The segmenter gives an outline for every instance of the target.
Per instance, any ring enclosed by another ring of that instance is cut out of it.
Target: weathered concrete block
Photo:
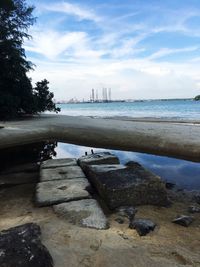
[[[54,168],[68,166],[76,166],[77,164],[77,162],[75,158],[64,158],[62,159],[53,159],[47,160],[43,162],[42,161],[41,168]]]
[[[67,220],[72,223],[80,226],[98,229],[107,229],[108,227],[108,222],[101,208],[96,200],[92,199],[84,199],[84,200],[68,202],[69,203],[63,203],[58,205],[54,205],[54,209],[57,214],[63,217]]]
[[[42,182],[37,184],[36,189],[36,202],[37,206],[48,206],[61,203],[70,201],[90,198],[90,194],[88,193],[87,189],[90,186],[87,179],[82,178],[78,178],[78,179],[52,181]]]
[[[41,233],[40,228],[38,225],[31,223],[26,224],[22,225],[0,232],[0,266],[3,267],[53,267],[53,261],[51,256],[45,246],[41,242],[40,237]]]
[[[40,182],[45,181],[61,180],[68,179],[81,178],[85,178],[85,176],[82,170],[79,166],[63,166],[65,167],[52,168],[48,169],[46,168],[42,168],[40,171]]]
[[[114,155],[109,152],[98,152],[100,153],[96,153],[85,156],[80,157],[78,160],[78,164],[84,169],[86,165],[92,165],[109,164],[119,164],[119,159]]]
[[[143,205],[149,204],[163,206],[167,205],[168,203],[167,193],[164,182],[162,182],[160,178],[142,167],[139,163],[133,163],[128,166],[120,165],[121,164],[113,165],[95,165],[87,166],[86,172],[90,181],[96,189],[101,197],[104,199],[108,206],[112,209],[122,206],[126,206]]]

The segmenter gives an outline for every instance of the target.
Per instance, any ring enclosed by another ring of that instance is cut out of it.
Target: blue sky
[[[128,99],[167,98],[173,98],[192,97],[200,92],[200,0],[194,0],[139,0],[126,0],[122,1],[112,0],[105,1],[91,0],[78,1],[28,0],[27,2],[35,6],[34,14],[37,18],[37,22],[28,32],[34,37],[25,43],[27,57],[38,66],[30,74],[34,82],[46,78],[50,81],[50,88],[54,93],[57,100],[65,100],[75,97],[80,99],[89,97],[91,88],[99,89],[99,95],[102,87],[112,88],[112,95],[114,99],[124,98]]]

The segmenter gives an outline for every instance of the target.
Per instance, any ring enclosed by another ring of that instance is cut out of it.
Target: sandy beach
[[[53,115],[43,115],[28,119],[10,122],[1,122],[0,125],[5,126],[0,131],[0,149],[26,144],[34,143],[49,140],[55,140],[62,142],[80,145],[91,146],[99,148],[105,148],[148,153],[157,155],[161,155],[200,162],[200,131],[199,122],[184,121],[184,122],[175,121],[149,120],[139,120],[115,118],[110,119],[94,118],[77,116]]]
[[[102,206],[110,224],[110,228],[106,230],[99,230],[84,228],[74,225],[67,220],[55,214],[52,207],[36,207],[34,201],[36,183],[38,179],[38,173],[35,173],[35,180],[24,184],[6,187],[2,188],[0,192],[1,208],[0,212],[1,216],[0,230],[31,222],[39,224],[42,231],[42,241],[46,246],[54,259],[55,267],[62,267],[66,266],[75,267],[91,267],[95,266],[116,267],[128,266],[139,267],[147,266],[158,267],[200,266],[199,250],[200,246],[199,213],[194,215],[195,221],[187,228],[171,223],[177,215],[188,213],[188,206],[194,203],[190,195],[184,192],[175,192],[169,190],[169,194],[172,198],[174,203],[171,207],[140,206],[135,218],[149,218],[157,224],[156,230],[144,237],[140,237],[136,231],[129,228],[129,222],[127,218],[122,225],[117,222],[118,215]],[[97,147],[113,148],[138,151],[172,156],[196,161],[200,161],[200,131],[199,122],[184,121],[166,121],[147,119],[136,120],[128,118],[111,118],[101,119],[85,117],[53,116],[46,115],[30,119],[1,123],[4,128],[0,129],[0,147],[5,149],[14,146],[47,140],[54,140]]]
[[[135,218],[148,218],[158,223],[155,231],[144,237],[140,237],[136,231],[128,228],[128,218],[123,225],[116,222],[117,214],[106,213],[110,224],[110,228],[106,230],[99,230],[83,228],[74,225],[63,218],[56,215],[51,207],[37,208],[34,206],[33,201],[35,190],[35,183],[32,184],[20,185],[1,190],[0,198],[1,204],[0,214],[1,214],[0,230],[30,222],[34,222],[40,225],[42,230],[42,241],[46,246],[53,257],[55,263],[55,267],[62,267],[66,266],[75,267],[91,267],[95,266],[102,267],[121,267],[125,266],[132,267],[144,267],[148,266],[157,267],[176,267],[187,266],[196,267],[200,266],[199,247],[200,249],[200,236],[199,225],[200,215],[195,215],[196,220],[190,227],[186,228],[172,223],[171,221],[177,214],[181,214],[186,212],[189,202],[182,201],[178,201],[169,208],[164,208],[152,206],[142,206],[138,208],[138,212]]]

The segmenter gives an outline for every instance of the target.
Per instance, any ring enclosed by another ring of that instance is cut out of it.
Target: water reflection
[[[136,161],[152,171],[156,174],[160,176],[166,181],[174,183],[180,188],[191,190],[195,189],[196,190],[200,190],[200,163],[196,163],[177,159],[166,157],[156,156],[147,154],[132,152],[113,150],[99,149],[81,146],[72,145],[70,144],[58,143],[58,147],[56,149],[57,154],[57,158],[69,157],[73,157],[77,158],[85,154],[86,150],[89,154],[92,148],[94,152],[101,151],[108,151],[112,152],[119,157],[121,163],[123,164],[131,160]]]

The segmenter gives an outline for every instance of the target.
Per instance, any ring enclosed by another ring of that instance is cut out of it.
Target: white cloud
[[[52,30],[46,31],[44,31],[37,30],[32,33],[33,40],[27,42],[24,48],[28,51],[39,53],[48,58],[52,60],[54,59],[63,53],[65,53],[69,49],[74,49],[81,44],[86,43],[87,38],[87,34],[83,32],[71,32],[63,33]]]
[[[57,19],[49,24],[47,20],[46,25],[40,24],[32,32],[33,39],[26,43],[26,50],[37,53],[37,57],[31,59],[37,66],[36,70],[31,75],[34,81],[40,80],[46,77],[50,82],[51,90],[54,91],[56,99],[69,99],[75,96],[80,99],[89,97],[91,88],[98,88],[100,93],[101,87],[111,87],[113,91],[113,98],[156,98],[191,97],[199,92],[200,84],[200,62],[199,58],[193,58],[193,61],[189,60],[181,63],[166,61],[158,62],[157,59],[179,53],[187,53],[195,51],[199,48],[198,43],[190,46],[182,48],[183,44],[178,48],[174,48],[160,47],[156,52],[152,53],[155,49],[154,47],[145,42],[147,37],[153,37],[160,32],[178,32],[190,36],[195,31],[187,25],[188,20],[198,13],[190,10],[187,12],[183,10],[175,11],[163,10],[163,18],[158,25],[151,17],[145,16],[143,21],[128,21],[138,13],[130,10],[128,14],[121,14],[117,16],[109,16],[105,14],[101,16],[94,10],[79,4],[75,4],[64,2],[54,1],[54,4],[45,5],[39,4],[41,12],[59,12]],[[62,14],[73,15],[69,23],[73,23],[74,18],[81,20],[81,32],[77,26],[73,31],[65,32],[59,30],[59,24],[64,23]],[[84,20],[89,20],[95,22],[89,29],[84,24]],[[95,31],[97,26],[99,31]],[[139,56],[144,52],[142,57]]]
[[[187,52],[191,52],[196,50],[200,48],[198,46],[194,46],[192,47],[188,47],[175,49],[163,48],[154,53],[150,56],[149,55],[148,59],[156,59],[169,55],[174,54]]]
[[[97,16],[93,10],[86,8],[77,4],[72,4],[65,1],[61,2],[60,2],[53,4],[44,5],[40,4],[39,6],[40,10],[45,10],[53,12],[57,12],[64,13],[68,15],[72,15],[78,17],[78,19],[83,20],[91,20],[97,22],[98,22],[101,20],[99,16]]]

